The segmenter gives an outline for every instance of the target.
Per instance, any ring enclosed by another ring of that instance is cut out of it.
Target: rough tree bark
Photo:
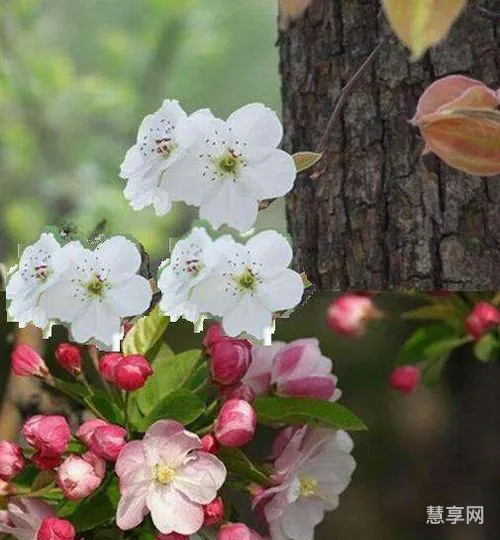
[[[434,79],[453,73],[467,74],[497,88],[500,84],[500,26],[469,8],[461,17],[446,40],[417,63],[410,63],[408,51],[395,39],[388,39],[350,96],[329,139],[324,158],[317,170],[323,174],[313,181],[308,173],[301,174],[287,200],[287,218],[294,245],[296,267],[307,272],[311,280],[323,289],[353,290],[408,289],[492,290],[500,286],[500,180],[496,178],[482,179],[455,171],[432,156],[421,158],[422,140],[418,131],[409,125],[419,96]],[[311,150],[317,147],[341,88],[382,37],[393,35],[376,0],[314,0],[303,16],[280,33],[280,45],[285,134],[285,147],[288,151]],[[500,0],[481,3],[491,10],[500,11]]]

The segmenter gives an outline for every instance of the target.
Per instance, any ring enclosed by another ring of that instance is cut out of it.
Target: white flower
[[[177,140],[176,129],[180,122],[188,117],[176,100],[165,100],[160,108],[154,113],[146,116],[139,127],[136,144],[129,149],[121,166],[120,177],[128,180],[124,194],[134,210],[140,210],[152,204],[158,216],[166,214],[171,209],[171,200],[165,184],[165,179],[168,167],[183,155],[184,149]]]
[[[137,274],[141,263],[141,256],[134,243],[121,236],[116,236],[105,241],[93,251],[85,248],[78,242],[72,242],[63,247],[53,258],[53,268],[58,277],[52,286],[47,289],[41,300],[41,304],[50,316],[68,323],[74,341],[85,343],[91,341],[103,345],[107,348],[112,347],[121,335],[121,318],[141,314],[150,306],[152,291],[148,281]]]
[[[60,250],[60,246],[52,233],[43,233],[38,241],[24,250],[21,256],[18,269],[11,276],[6,288],[6,298],[11,301],[8,311],[9,318],[18,323],[21,328],[31,323],[42,329],[46,327],[49,321],[47,314],[40,304],[41,296],[54,279],[52,264],[53,255]]]
[[[274,231],[265,231],[254,236],[244,245],[237,243],[229,236],[224,236],[216,240],[205,253],[205,263],[209,271],[204,279],[200,280],[193,288],[191,299],[198,307],[199,311],[222,317],[222,325],[228,335],[235,336],[245,331],[259,339],[264,338],[272,327],[272,312],[293,308],[299,303],[302,297],[304,286],[299,274],[288,268],[292,258],[292,249],[283,236]]]
[[[181,200],[189,204],[200,206],[200,217],[209,221],[213,227],[218,228],[224,223],[241,231],[248,231],[256,220],[259,200],[282,196],[291,190],[296,174],[296,169],[292,156],[277,148],[283,133],[282,126],[276,114],[262,104],[254,103],[245,106],[232,113],[226,121],[216,118],[204,111],[192,115],[183,125],[183,136],[190,151],[172,165],[167,180],[167,188],[173,200]]]
[[[338,507],[340,495],[349,485],[355,466],[355,462],[351,455],[353,444],[348,434],[343,431],[334,432],[327,430],[304,427],[296,431],[275,463],[275,473],[272,478],[278,484],[265,490],[256,497],[255,504],[265,504],[264,511],[269,527],[272,540],[314,540],[314,529],[323,519],[325,511],[331,511]]]
[[[204,255],[206,248],[212,244],[212,240],[203,228],[194,228],[187,237],[177,242],[172,252],[170,260],[161,272],[158,282],[158,287],[162,293],[159,308],[175,322],[181,316],[192,323],[196,322],[200,315],[197,305],[192,302],[190,297],[193,286],[206,275],[206,267],[204,263]]]

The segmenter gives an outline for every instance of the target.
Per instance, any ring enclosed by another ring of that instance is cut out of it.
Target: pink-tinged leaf
[[[300,18],[313,1],[314,0],[279,0],[279,11],[280,29],[285,30],[287,29],[290,23]]]
[[[430,149],[445,162],[451,166],[468,173],[480,176],[489,176],[500,174],[500,111],[488,109],[458,109],[433,115],[427,115],[420,124],[420,128]]]
[[[423,117],[429,114],[434,114],[443,110],[449,110],[461,108],[495,108],[500,102],[500,94],[489,88],[481,82],[461,75],[452,75],[437,80],[426,89],[418,101],[416,112],[414,117],[411,121],[414,125],[419,123]]]
[[[299,173],[315,165],[322,157],[322,153],[306,152],[298,152],[292,155],[294,160],[297,171]]]

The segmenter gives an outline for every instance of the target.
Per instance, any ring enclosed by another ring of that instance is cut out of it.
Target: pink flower
[[[218,323],[213,323],[208,329],[205,334],[203,341],[203,345],[207,354],[213,345],[218,341],[224,338],[225,335],[220,324]]]
[[[48,516],[53,516],[55,513],[51,507],[46,503],[38,499],[32,498],[25,498],[23,499],[18,499],[8,503],[7,512],[3,514],[0,523],[0,532],[11,535],[19,540],[35,540],[43,519]]]
[[[250,403],[253,403],[255,399],[255,393],[250,386],[240,382],[230,386],[221,387],[220,391],[223,401],[227,401],[231,399],[241,399]]]
[[[93,419],[85,422],[77,429],[76,436],[87,446],[89,446],[92,437],[94,433],[97,428],[110,425],[109,423],[101,419]]]
[[[25,344],[21,344],[16,346],[11,355],[11,359],[12,371],[19,376],[35,376],[43,378],[47,377],[49,373],[49,370],[41,356],[31,347]]]
[[[217,536],[217,540],[263,540],[262,536],[242,523],[228,523],[221,527]]]
[[[467,330],[475,339],[479,339],[482,335],[492,328],[500,324],[500,311],[487,302],[482,301],[477,303],[465,321],[465,325]]]
[[[212,526],[218,523],[222,518],[224,514],[224,505],[223,501],[221,497],[218,497],[209,503],[203,506],[204,514],[204,519],[203,526],[208,527]]]
[[[98,456],[91,451],[88,451],[81,456],[87,463],[91,464],[94,470],[95,474],[101,478],[104,478],[106,471],[106,461],[102,458]]]
[[[325,512],[335,509],[339,503],[339,496],[348,486],[355,467],[355,462],[351,455],[352,441],[347,433],[343,431],[333,432],[329,430],[313,429],[306,426],[296,431],[275,463],[275,472],[272,477],[275,485],[262,491],[254,498],[254,506],[263,506],[265,516],[269,524],[271,537],[283,540],[313,540],[315,526],[322,521]]]
[[[28,443],[33,447],[39,451],[38,454],[39,463],[42,464],[42,468],[51,468],[46,465],[57,462],[57,460],[66,450],[71,436],[71,432],[68,424],[65,418],[59,415],[35,415],[27,420],[22,429],[22,434]],[[36,462],[36,457],[31,458]]]
[[[202,446],[198,436],[185,430],[182,425],[174,421],[163,420],[155,423],[147,431],[143,440],[129,442],[122,451],[116,463],[115,470],[120,480],[121,497],[117,512],[117,526],[123,530],[132,529],[140,524],[146,515],[150,513],[155,526],[162,534],[178,533],[184,535],[192,535],[202,527],[204,518],[203,505],[213,501],[226,478],[226,470],[223,464],[217,457],[201,450]]]
[[[46,517],[43,521],[37,535],[36,540],[75,540],[76,532],[73,526],[69,521],[57,518],[58,517]]]
[[[31,462],[35,464],[40,470],[51,470],[55,468],[60,465],[62,458],[61,454],[44,454],[40,452],[36,452],[31,458]]]
[[[406,393],[412,392],[419,384],[421,375],[420,371],[416,366],[407,365],[396,368],[392,373],[389,379],[389,383],[393,389]]]
[[[189,540],[188,536],[173,532],[168,534],[158,533],[156,536],[156,540]]]
[[[372,299],[366,296],[353,293],[346,293],[339,296],[329,307],[327,311],[327,325],[334,331],[347,337],[360,337],[366,332],[366,324],[371,320],[379,317],[380,313],[374,305]]]
[[[64,460],[57,472],[57,484],[67,498],[71,500],[77,500],[88,496],[94,492],[101,483],[103,478],[102,469],[105,465],[102,459],[97,457],[90,453],[91,459],[87,460],[82,457],[71,455]],[[101,464],[98,460],[101,459]],[[94,461],[95,465],[91,462]]]
[[[102,356],[99,361],[99,372],[103,379],[111,383],[115,383],[115,370],[117,363],[124,357],[119,353],[109,353]]]
[[[220,444],[231,447],[239,447],[247,444],[253,437],[256,429],[257,417],[253,407],[246,401],[237,399],[233,399],[224,403],[220,411],[215,424],[215,437]]]
[[[24,458],[19,445],[13,442],[5,441],[0,441],[0,479],[4,481],[10,482],[15,476],[21,472],[24,466]]]
[[[214,454],[218,452],[219,448],[219,444],[217,441],[215,437],[212,433],[208,433],[201,437],[202,450],[209,453]]]
[[[118,388],[127,391],[134,391],[143,387],[146,382],[147,378],[153,374],[153,370],[149,362],[142,355],[129,355],[120,359],[115,366],[114,373],[115,383]]]
[[[90,438],[89,447],[92,452],[98,456],[108,461],[115,461],[123,447],[126,445],[126,441],[127,431],[119,425],[109,424],[105,426],[97,427]]]
[[[330,400],[337,400],[342,393],[336,388],[337,378],[331,374],[332,368],[332,363],[330,359],[322,355],[318,340],[314,338],[296,340],[288,344],[276,343],[270,346],[254,346],[252,350],[253,358],[252,364],[243,382],[251,387],[258,395],[272,389],[280,395]]]
[[[247,371],[251,362],[251,344],[248,340],[224,337],[212,344],[209,350],[211,358],[210,361],[210,368],[213,380],[222,385],[232,385],[240,381]]]
[[[75,376],[81,374],[82,358],[79,348],[73,344],[64,342],[59,344],[55,351],[55,358],[59,365],[64,369]]]

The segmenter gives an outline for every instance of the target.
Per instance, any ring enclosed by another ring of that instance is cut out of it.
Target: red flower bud
[[[223,501],[221,497],[218,497],[211,502],[203,506],[204,514],[204,521],[203,525],[207,527],[212,526],[218,523],[222,519],[224,512],[224,505]]]
[[[500,311],[487,302],[481,301],[475,305],[472,311],[466,319],[465,326],[467,330],[475,339],[479,339],[482,335],[492,328],[500,324]]]
[[[230,386],[221,387],[220,390],[221,396],[224,401],[227,401],[231,399],[240,399],[248,402],[253,403],[255,399],[255,393],[251,387],[245,384],[240,382]]]
[[[37,540],[75,540],[76,532],[73,526],[69,521],[53,517],[46,517],[42,522],[37,534]]]
[[[217,536],[217,540],[263,540],[261,535],[249,528],[243,523],[229,523],[221,527]]]
[[[118,363],[123,357],[120,353],[110,353],[103,355],[99,361],[99,365],[98,370],[103,379],[111,383],[115,383],[115,369]]]
[[[81,373],[82,361],[82,357],[79,349],[76,345],[68,343],[60,343],[55,351],[55,356],[56,360],[61,367],[73,375],[78,375]]]
[[[119,360],[114,369],[115,383],[118,388],[128,391],[134,391],[143,387],[146,382],[147,378],[153,374],[153,370],[149,362],[142,355],[132,355],[123,357]]]
[[[368,297],[353,293],[347,293],[339,296],[329,307],[327,311],[327,325],[334,331],[347,337],[360,337],[366,332],[366,323],[380,316],[379,312],[374,305],[372,299]]]
[[[5,441],[0,441],[0,479],[9,483],[15,476],[21,472],[24,466],[24,458],[19,445],[13,442]]]
[[[205,334],[203,341],[203,345],[206,351],[209,352],[212,346],[218,341],[224,338],[225,335],[220,324],[218,323],[213,323],[208,329]]]
[[[50,373],[42,357],[31,347],[25,344],[20,344],[13,350],[11,357],[12,371],[19,376],[35,376],[44,378]]]
[[[219,449],[219,445],[215,437],[212,433],[208,433],[201,437],[202,449],[204,451],[212,454],[216,454],[217,453]]]
[[[251,343],[246,340],[230,338],[226,337],[214,343],[210,349],[211,360],[210,361],[210,368],[213,380],[222,385],[231,385],[240,381],[246,373],[251,363]]]
[[[414,366],[408,365],[396,368],[392,373],[389,379],[389,383],[393,389],[406,393],[412,392],[418,385],[420,381],[420,370]]]
[[[257,419],[255,411],[248,402],[238,399],[233,399],[228,401],[222,406],[215,424],[215,435],[219,443],[225,446],[234,447],[239,447],[247,444],[253,437],[255,432]]]

